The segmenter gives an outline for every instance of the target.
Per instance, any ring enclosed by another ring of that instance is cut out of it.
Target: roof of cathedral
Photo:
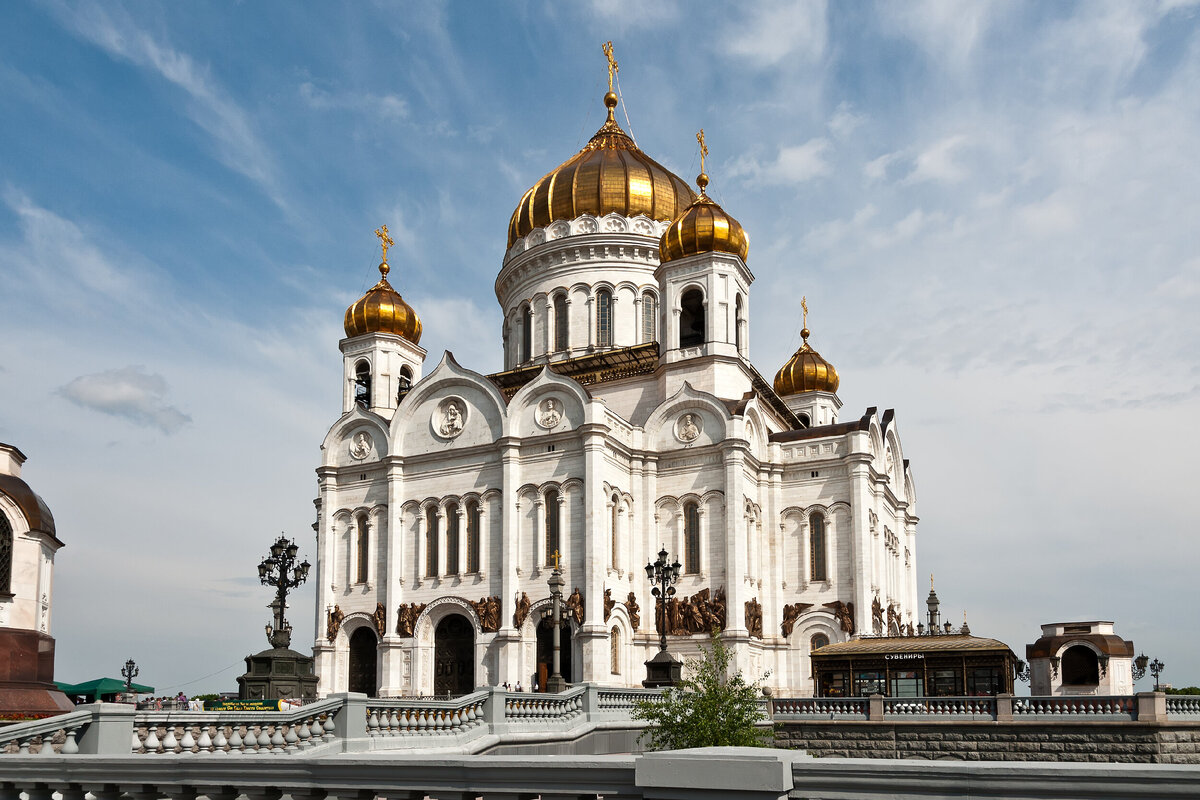
[[[422,331],[421,321],[416,313],[391,286],[386,277],[390,269],[385,259],[379,266],[381,280],[346,310],[344,321],[346,337],[354,337],[370,333],[382,333],[398,335],[415,344],[419,343]]]
[[[770,434],[769,440],[773,442],[786,442],[840,435],[856,431],[865,431],[870,429],[870,421],[878,409],[871,406],[860,419],[853,421],[820,426],[816,426],[787,431],[782,431]]]
[[[946,651],[977,650],[1001,650],[1010,651],[1009,646],[999,640],[960,634],[874,637],[864,637],[845,642],[829,644],[811,651],[813,656],[831,656]]]
[[[707,196],[705,189],[709,181],[707,174],[701,172],[696,181],[701,193],[679,217],[674,220],[660,239],[660,259],[661,263],[701,253],[720,252],[736,254],[745,262],[748,252],[748,237],[739,222],[721,208],[717,203]]]
[[[521,237],[556,220],[572,220],[584,214],[599,216],[614,212],[627,216],[643,215],[659,221],[667,222],[679,217],[695,198],[687,183],[642,152],[615,120],[614,109],[619,102],[616,94],[610,90],[603,98],[608,111],[606,121],[581,151],[544,176],[525,193],[512,215],[509,226],[508,243],[509,248]]]
[[[555,373],[569,377],[583,386],[645,374],[653,372],[658,362],[658,342],[650,342],[639,345],[608,350],[553,362],[536,364],[491,374],[487,376],[497,387],[506,400],[510,400],[521,387],[535,378],[545,366]]]
[[[38,531],[46,533],[57,540],[55,524],[52,513],[43,499],[19,476],[7,474],[0,474],[0,494],[6,495],[17,505],[24,517],[31,531]]]

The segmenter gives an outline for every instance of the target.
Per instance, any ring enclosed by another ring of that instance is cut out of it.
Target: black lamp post
[[[548,677],[543,691],[550,693],[561,693],[568,688],[565,680],[561,674],[561,634],[562,612],[562,592],[565,582],[562,576],[562,571],[558,564],[559,555],[557,551],[554,553],[555,565],[548,582],[552,599],[549,617],[552,627],[552,672]]]
[[[652,584],[652,594],[656,599],[656,609],[660,634],[660,650],[653,658],[645,663],[647,670],[647,678],[642,685],[650,688],[676,685],[681,679],[682,664],[667,652],[667,601],[677,592],[673,585],[679,578],[681,566],[680,561],[668,562],[668,553],[664,547],[658,554],[657,560],[646,565],[645,569],[648,579]]]
[[[1155,680],[1154,692],[1160,691],[1160,674],[1165,668],[1165,664],[1156,658],[1149,664],[1149,669]]]
[[[286,648],[290,645],[291,627],[285,618],[287,592],[304,583],[308,576],[310,565],[306,560],[297,565],[298,546],[282,534],[270,548],[270,554],[257,566],[261,584],[276,587],[276,597],[269,606],[273,611],[273,623],[266,626],[267,641],[275,648]]]
[[[132,694],[132,682],[134,678],[138,676],[140,670],[132,659],[128,659],[121,670],[121,674],[125,681],[125,690],[126,694]]]

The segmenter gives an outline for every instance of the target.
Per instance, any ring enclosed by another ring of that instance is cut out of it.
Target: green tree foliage
[[[1171,695],[1200,695],[1200,687],[1192,686],[1178,688],[1168,687],[1164,687],[1164,693]]]
[[[748,683],[739,670],[732,670],[733,651],[726,646],[718,633],[714,632],[707,646],[701,645],[701,657],[685,662],[690,677],[659,695],[638,701],[632,715],[651,724],[638,738],[651,750],[672,750],[697,747],[726,746],[770,747],[774,743],[771,727],[758,727],[768,719],[760,706],[761,688],[758,682]]]

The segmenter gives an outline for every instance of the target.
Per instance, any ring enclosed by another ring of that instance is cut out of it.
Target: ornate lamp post
[[[288,591],[306,582],[311,565],[306,560],[297,565],[298,546],[281,534],[278,540],[271,546],[269,555],[257,566],[261,584],[276,587],[276,597],[269,606],[273,611],[273,623],[266,626],[267,641],[275,648],[288,648],[291,640],[291,625],[285,620],[286,600]]]
[[[1149,669],[1155,680],[1154,692],[1160,691],[1160,674],[1165,668],[1165,664],[1156,658],[1149,664]]]
[[[648,580],[652,583],[652,594],[656,599],[656,608],[660,633],[660,650],[653,658],[645,663],[647,670],[647,679],[643,682],[643,686],[650,688],[676,685],[681,679],[682,664],[667,652],[667,601],[677,592],[673,585],[679,578],[681,566],[680,561],[668,562],[668,553],[664,547],[659,553],[656,561],[648,563],[645,568]]]
[[[561,633],[562,611],[562,590],[565,584],[559,562],[560,555],[556,550],[553,556],[555,564],[548,582],[552,599],[551,608],[548,615],[552,626],[552,641],[553,645],[552,662],[552,674],[547,678],[544,690],[548,693],[560,693],[568,689],[567,684],[561,673]]]
[[[1133,681],[1141,680],[1146,673],[1150,658],[1143,653],[1134,659],[1132,673]]]
[[[125,690],[126,694],[132,694],[132,682],[134,678],[138,676],[140,670],[132,659],[128,659],[125,663],[121,670],[121,675],[125,680]]]

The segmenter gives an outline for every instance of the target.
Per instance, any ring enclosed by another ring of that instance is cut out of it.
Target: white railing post
[[[361,693],[341,693],[330,696],[341,701],[341,705],[336,711],[332,712],[334,724],[334,736],[344,742],[356,739],[365,739],[367,735],[367,723],[366,719],[367,699],[366,695]]]
[[[88,754],[129,755],[134,726],[135,709],[132,705],[112,703],[96,703],[91,706],[92,718],[77,741],[80,753]]]

